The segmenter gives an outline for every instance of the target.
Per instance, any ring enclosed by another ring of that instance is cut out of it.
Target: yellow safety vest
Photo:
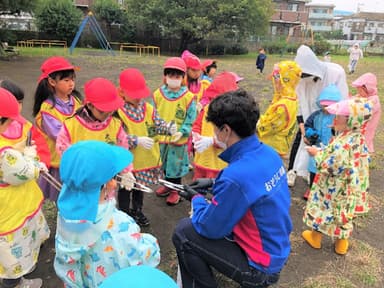
[[[73,116],[77,109],[81,107],[82,104],[79,100],[72,96],[71,101],[74,101],[74,106],[72,111],[68,114],[63,113],[54,107],[47,101],[43,102],[40,110],[38,114],[35,119],[36,126],[40,130],[48,145],[50,151],[51,157],[51,167],[58,168],[60,163],[60,155],[56,151],[56,141],[48,136],[42,129],[42,114],[44,113],[49,115],[57,119],[61,123],[63,123],[65,119],[69,118],[69,117]]]
[[[13,232],[19,228],[31,217],[38,211],[44,199],[42,192],[37,183],[36,180],[31,180],[17,186],[13,186],[0,181],[0,235],[4,235]],[[16,139],[10,139],[0,136],[0,148],[2,147],[13,146],[14,144],[27,139],[27,135],[32,125],[29,121],[23,127],[20,137]]]
[[[168,122],[173,121],[176,123],[178,128],[180,128],[185,120],[187,111],[189,107],[193,102],[195,97],[193,93],[188,90],[177,98],[171,100],[166,98],[163,93],[161,87],[154,92],[153,98],[156,108],[161,118]],[[164,144],[168,144],[171,140],[171,136],[161,135],[159,138],[159,143]],[[183,136],[180,140],[171,144],[176,145],[184,145],[188,142],[188,137]]]
[[[156,128],[154,122],[152,118],[154,111],[154,109],[152,105],[148,103],[144,103],[144,118],[140,121],[133,119],[126,113],[124,108],[119,109],[118,113],[123,122],[128,129],[129,134],[140,136],[144,136],[153,138],[157,135],[155,130]],[[137,146],[130,150],[134,156],[133,166],[134,168],[134,172],[146,170],[156,168],[161,166],[160,151],[159,145],[156,141],[151,149],[145,149],[141,146]]]
[[[227,163],[221,160],[218,155],[223,152],[223,149],[215,147],[216,146],[212,145],[201,153],[195,152],[194,163],[197,167],[202,168],[207,170],[220,171],[226,167]],[[207,136],[212,137],[214,134],[214,128],[213,124],[205,120],[207,113],[209,105],[204,106],[203,114],[204,112],[201,128],[201,136]]]
[[[114,117],[110,117],[106,126],[99,129],[92,129],[84,125],[79,118],[78,114],[73,117],[69,118],[64,121],[64,125],[69,134],[70,142],[73,144],[85,140],[96,140],[108,143],[109,144],[117,144],[117,137],[120,129],[123,129],[122,122],[118,119]]]

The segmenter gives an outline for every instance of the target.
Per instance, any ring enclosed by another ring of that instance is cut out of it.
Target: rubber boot
[[[340,255],[345,255],[347,253],[349,244],[348,241],[348,239],[336,239],[335,244],[335,252]]]
[[[302,232],[302,236],[311,247],[316,249],[320,249],[321,247],[322,233],[315,231],[306,230]]]

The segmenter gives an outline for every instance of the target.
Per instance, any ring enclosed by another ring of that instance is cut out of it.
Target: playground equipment
[[[301,29],[300,43],[302,44],[313,45],[314,43],[314,38],[313,31],[309,25],[299,24],[289,28],[289,32],[287,38],[286,37],[286,42],[289,43],[290,38],[294,35],[294,31],[299,28]],[[308,37],[308,33],[310,33],[309,35]]]
[[[111,46],[101,28],[92,12],[89,12],[86,17],[85,17],[81,23],[73,41],[69,49],[71,55],[73,51],[86,25],[89,22],[91,30],[95,35],[101,47],[108,53],[114,56],[115,54]]]

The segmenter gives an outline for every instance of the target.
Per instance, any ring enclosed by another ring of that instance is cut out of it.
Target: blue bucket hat
[[[131,287],[140,288],[156,287],[157,288],[178,288],[177,284],[176,284],[172,278],[165,273],[155,268],[148,266],[142,265],[137,266],[132,266],[118,271],[107,278],[103,281],[99,288]]]
[[[125,168],[132,162],[133,158],[132,154],[126,149],[103,142],[90,140],[92,141],[81,141],[69,147],[62,155],[60,167],[60,175],[63,185],[57,203],[59,213],[65,220],[85,220],[94,222],[96,219],[101,188],[105,184]]]

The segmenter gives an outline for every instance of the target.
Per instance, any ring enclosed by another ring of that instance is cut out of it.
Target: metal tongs
[[[150,188],[142,184],[137,182],[138,181],[133,181],[134,185],[135,185],[133,189],[139,190],[146,193],[153,193],[153,190]],[[119,185],[121,184],[121,177],[120,175],[116,175],[114,178]]]
[[[170,189],[175,190],[179,192],[183,192],[185,191],[184,187],[185,186],[181,184],[177,184],[167,181],[163,179],[159,179],[159,183],[164,186]]]
[[[57,190],[60,191],[62,187],[62,183],[61,183],[50,174],[47,172],[41,172],[41,174],[40,175],[53,187]],[[150,188],[140,183],[136,182],[134,182],[135,186],[134,189],[136,189],[142,191],[146,193],[153,193],[153,190]],[[116,176],[115,178],[117,183],[120,184],[121,184],[120,180],[121,180],[119,176]]]

